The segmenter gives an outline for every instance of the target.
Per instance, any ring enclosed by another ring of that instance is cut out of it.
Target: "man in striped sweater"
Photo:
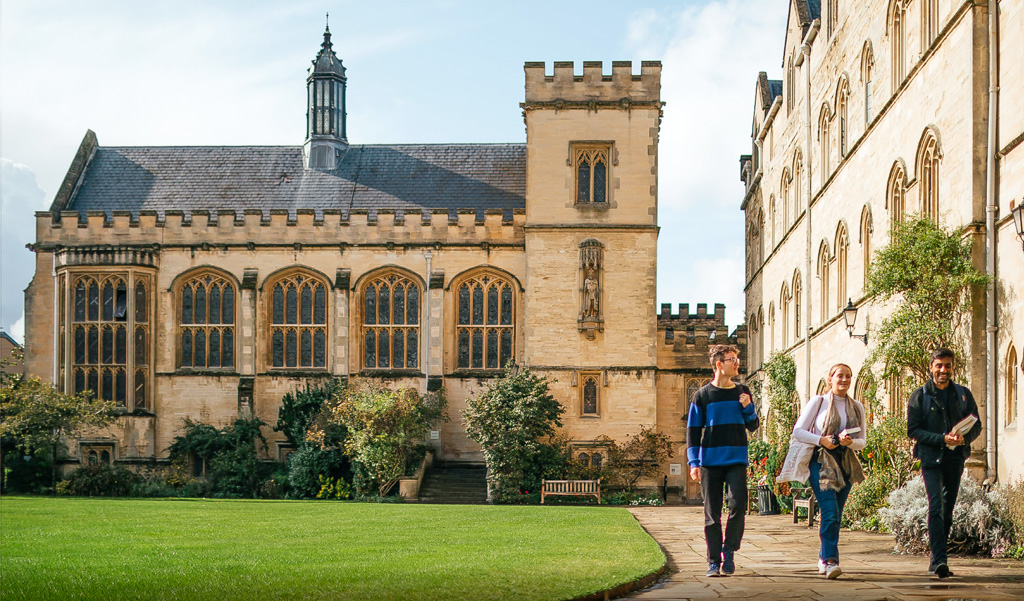
[[[760,424],[749,388],[732,382],[739,372],[739,349],[732,345],[715,345],[710,348],[709,357],[715,373],[713,381],[698,390],[691,400],[687,420],[687,455],[691,478],[700,482],[704,502],[705,528],[709,567],[707,573],[710,578],[735,572],[734,552],[740,548],[748,499],[746,482],[748,461],[747,430],[754,432]],[[729,511],[723,546],[721,515],[723,502],[723,486]]]

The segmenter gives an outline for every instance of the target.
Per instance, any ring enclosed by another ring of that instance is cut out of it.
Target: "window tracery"
[[[606,203],[608,199],[609,169],[611,148],[611,144],[572,144],[572,164],[575,175],[576,190],[575,195],[576,204],[592,204]]]
[[[227,278],[215,273],[204,273],[195,276],[183,283],[179,290],[179,324],[178,328],[179,348],[179,366],[189,368],[234,368],[236,292],[234,286]]]
[[[363,367],[367,369],[419,369],[420,313],[421,291],[419,285],[406,275],[393,271],[388,271],[368,281],[363,288],[363,330],[362,335]]]
[[[92,391],[97,398],[111,401],[128,410],[145,409],[149,404],[150,352],[150,276],[128,271],[129,272],[76,274],[71,275],[71,298],[70,315],[63,317],[70,322],[71,365],[70,388],[74,393]]]
[[[270,287],[270,327],[271,367],[276,368],[291,368],[322,369],[327,367],[327,286],[323,281],[304,272],[295,272],[277,279]]]
[[[457,323],[456,327],[457,367],[463,369],[501,369],[514,358],[515,310],[514,287],[509,280],[489,272],[483,272],[458,283],[456,287],[456,301]]]

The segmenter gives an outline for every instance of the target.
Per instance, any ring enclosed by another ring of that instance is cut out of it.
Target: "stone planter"
[[[399,493],[402,498],[411,501],[416,501],[419,497],[419,492],[424,476],[426,470],[432,466],[433,454],[428,450],[421,464],[416,473],[413,477],[399,479]]]

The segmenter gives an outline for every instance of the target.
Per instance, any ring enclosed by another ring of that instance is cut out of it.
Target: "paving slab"
[[[1024,565],[1022,561],[951,555],[950,566],[957,575],[943,581],[927,574],[928,557],[924,555],[901,555],[893,553],[894,541],[890,535],[858,531],[843,530],[840,536],[840,563],[844,572],[837,580],[826,580],[818,574],[816,564],[819,546],[817,527],[808,529],[805,522],[793,525],[791,515],[746,516],[746,530],[741,548],[736,554],[737,571],[733,576],[706,578],[703,508],[697,506],[678,507],[639,507],[630,509],[639,522],[660,544],[668,557],[669,573],[651,588],[632,593],[624,598],[651,601],[742,599],[801,601],[930,601],[939,599],[953,601],[999,601],[1024,600]]]

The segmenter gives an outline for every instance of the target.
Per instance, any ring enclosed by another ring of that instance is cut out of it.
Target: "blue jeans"
[[[839,558],[838,543],[842,514],[852,486],[851,482],[847,481],[846,485],[839,491],[823,490],[819,488],[820,470],[820,464],[815,458],[810,461],[810,472],[809,483],[813,491],[820,510],[820,525],[819,534],[821,542],[819,557],[822,561],[834,560],[838,563]]]

